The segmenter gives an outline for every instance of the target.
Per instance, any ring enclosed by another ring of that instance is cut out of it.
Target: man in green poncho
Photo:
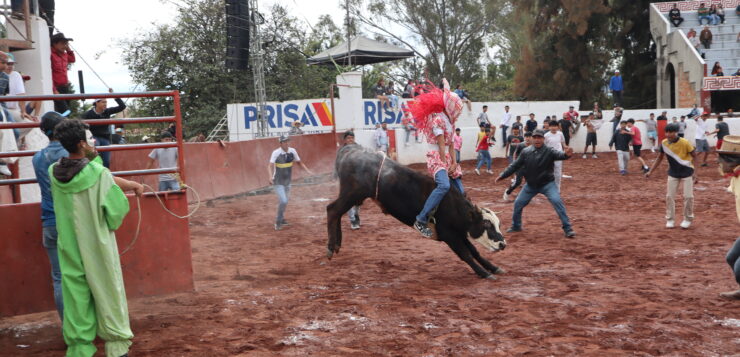
[[[54,136],[69,153],[69,157],[61,159],[49,168],[49,173],[58,233],[58,249],[62,280],[62,292],[65,303],[63,326],[64,339],[68,347],[66,357],[89,357],[95,355],[96,349],[93,343],[97,333],[105,342],[106,357],[127,356],[133,335],[129,325],[128,310],[119,257],[114,231],[120,226],[129,209],[128,200],[123,191],[133,190],[139,197],[143,192],[143,186],[135,182],[113,177],[96,155],[94,141],[88,125],[77,119],[65,120],[54,128]]]

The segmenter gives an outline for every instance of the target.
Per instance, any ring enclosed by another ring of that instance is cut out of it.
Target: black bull
[[[341,218],[352,206],[361,204],[366,198],[374,198],[383,211],[409,226],[414,224],[416,215],[421,211],[428,196],[435,187],[433,179],[399,164],[376,153],[364,150],[361,146],[352,144],[341,148],[337,155],[335,166],[340,185],[340,192],[338,198],[327,206],[327,225],[329,238],[327,255],[330,260],[334,253],[338,253],[342,243]],[[481,277],[494,279],[493,274],[505,272],[481,256],[468,238],[493,251],[505,249],[506,243],[500,229],[498,219],[494,213],[488,209],[476,207],[452,186],[439,205],[434,216],[437,239],[444,242],[465,262]],[[415,235],[414,239],[424,239],[419,235]]]

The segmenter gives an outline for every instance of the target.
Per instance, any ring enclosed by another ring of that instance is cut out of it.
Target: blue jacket
[[[610,82],[610,90],[617,91],[622,91],[623,89],[622,77],[620,76],[612,76]]]
[[[48,173],[48,169],[50,165],[56,162],[63,157],[68,157],[68,153],[58,141],[51,141],[47,147],[36,153],[33,157],[32,162],[41,193],[41,216],[43,227],[55,226],[56,222],[50,185],[50,179]]]

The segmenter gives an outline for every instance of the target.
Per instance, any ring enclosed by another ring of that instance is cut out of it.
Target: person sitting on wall
[[[303,124],[302,122],[298,121],[294,121],[291,126],[291,128],[289,132],[289,135],[299,135],[304,134],[303,130],[301,128]]]
[[[670,21],[675,27],[679,27],[684,20],[683,16],[682,18],[681,16],[680,11],[677,7],[677,6],[674,2],[673,6],[669,12],[669,17]]]
[[[386,87],[383,78],[379,79],[375,87],[374,88],[374,93],[377,99],[380,101],[383,108],[385,110],[389,109],[391,105],[390,101],[387,95],[386,94]]]

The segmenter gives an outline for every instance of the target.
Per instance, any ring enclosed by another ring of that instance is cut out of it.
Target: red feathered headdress
[[[462,101],[457,95],[449,90],[449,85],[446,79],[443,79],[444,90],[438,88],[429,82],[420,86],[419,91],[423,93],[418,96],[414,97],[414,101],[410,105],[408,110],[413,118],[417,128],[423,129],[427,126],[429,116],[436,113],[441,113],[447,115],[453,125],[462,110]]]

